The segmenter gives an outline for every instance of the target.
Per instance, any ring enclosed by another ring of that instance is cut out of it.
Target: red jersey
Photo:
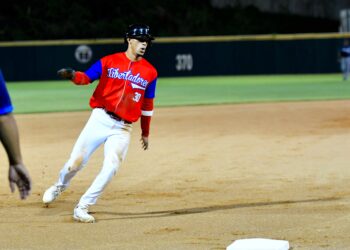
[[[140,116],[144,98],[151,99],[155,98],[155,90],[157,78],[157,71],[146,59],[142,58],[138,61],[132,61],[126,57],[125,52],[105,56],[89,68],[85,73],[89,77],[91,82],[97,79],[100,79],[98,84],[90,100],[90,107],[95,108],[100,107],[114,113],[127,121],[134,122],[138,120]]]

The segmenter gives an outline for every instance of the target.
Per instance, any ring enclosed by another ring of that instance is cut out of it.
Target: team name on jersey
[[[117,79],[115,78],[127,80],[135,84],[140,85],[144,88],[147,86],[148,83],[149,82],[141,77],[140,78],[140,73],[138,73],[135,75],[134,76],[131,72],[131,70],[123,72],[119,72],[119,68],[108,68],[107,71],[107,76],[110,78]]]

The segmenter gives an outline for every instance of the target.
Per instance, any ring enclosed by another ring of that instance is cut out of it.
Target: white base
[[[289,243],[288,241],[280,240],[264,239],[260,238],[255,238],[251,239],[243,239],[234,241],[233,243],[226,248],[226,250],[289,250]]]

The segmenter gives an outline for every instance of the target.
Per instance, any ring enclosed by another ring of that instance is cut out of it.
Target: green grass
[[[320,74],[316,75],[242,76],[196,77],[168,78],[160,78],[157,83],[156,106],[204,105],[209,104],[244,103],[257,102],[300,101],[350,99],[350,82],[343,82],[340,74]],[[48,112],[89,110],[89,99],[97,83],[87,86],[77,86],[67,81],[43,81],[41,82],[14,82],[8,83],[8,88],[12,98],[16,113]]]

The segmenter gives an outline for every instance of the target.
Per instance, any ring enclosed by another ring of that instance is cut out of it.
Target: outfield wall
[[[330,33],[326,34],[272,35],[242,36],[158,38],[151,48],[146,57],[155,65],[159,72],[159,77],[182,76],[219,75],[281,74],[328,73],[339,72],[339,63],[337,59],[337,53],[344,38],[349,38],[349,34]],[[9,81],[44,80],[57,79],[56,71],[63,67],[70,67],[84,71],[94,62],[105,55],[127,49],[122,39],[101,39],[97,40],[74,40],[52,41],[0,42],[0,67]]]

